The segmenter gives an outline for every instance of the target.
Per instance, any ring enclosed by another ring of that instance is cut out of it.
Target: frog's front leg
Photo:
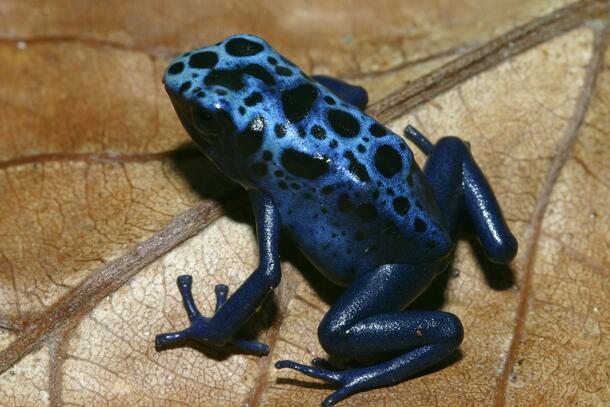
[[[362,87],[357,85],[353,85],[339,79],[323,75],[313,75],[312,78],[330,90],[341,99],[347,103],[351,104],[360,109],[364,109],[368,102],[368,92]]]
[[[396,264],[384,265],[363,275],[350,286],[328,312],[319,326],[318,333],[321,344],[328,353],[353,359],[375,358],[384,361],[369,366],[343,370],[337,370],[320,367],[321,363],[309,366],[286,360],[276,362],[276,368],[290,368],[339,386],[338,390],[324,400],[323,405],[330,406],[354,393],[375,387],[394,385],[446,358],[463,340],[463,327],[455,315],[440,311],[401,311],[428,287],[436,274],[447,266],[448,257],[438,262],[426,264]]]
[[[177,282],[191,326],[182,331],[157,335],[155,342],[158,349],[187,341],[193,341],[218,345],[229,344],[248,352],[267,354],[269,350],[267,345],[256,342],[240,340],[233,337],[236,333],[252,315],[268,294],[279,284],[281,276],[279,258],[279,237],[281,224],[278,212],[271,198],[265,193],[258,191],[250,191],[250,197],[255,216],[260,255],[259,266],[237,290],[227,300],[228,290],[227,285],[217,285],[215,289],[216,297],[215,314],[210,318],[203,317],[195,305],[191,290],[192,276],[179,276]]]

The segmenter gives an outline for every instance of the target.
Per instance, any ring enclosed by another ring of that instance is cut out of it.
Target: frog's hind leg
[[[352,85],[344,81],[331,77],[323,75],[313,75],[312,78],[327,88],[344,101],[355,106],[361,110],[365,108],[368,102],[368,93],[362,86]]]
[[[318,363],[308,366],[287,360],[276,362],[276,368],[291,368],[312,377],[320,378],[340,387],[324,401],[323,406],[330,406],[354,393],[371,388],[396,384],[444,359],[458,347],[463,337],[463,327],[455,315],[439,311],[400,311],[426,289],[433,278],[446,264],[446,260],[437,263],[412,265],[403,264],[384,265],[361,276],[344,293],[328,312],[319,326],[318,333],[321,344],[328,353],[354,359],[373,358],[384,361],[373,365],[343,370],[335,370],[322,367]]]
[[[498,203],[492,190],[483,173],[473,158],[467,143],[456,137],[444,137],[433,146],[424,167],[424,174],[432,188],[433,194],[441,212],[445,226],[449,233],[453,236],[461,212],[465,211],[489,259],[498,263],[509,263],[517,253],[517,241],[507,226]]]

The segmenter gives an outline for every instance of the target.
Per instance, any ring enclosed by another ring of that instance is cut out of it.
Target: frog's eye
[[[191,116],[192,122],[194,126],[202,135],[207,142],[212,142],[221,136],[222,132],[222,124],[216,119],[212,113],[204,109],[196,107],[191,110]]]

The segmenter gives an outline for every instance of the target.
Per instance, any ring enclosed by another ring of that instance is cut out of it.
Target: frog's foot
[[[312,362],[313,367],[305,365],[289,360],[281,360],[275,363],[275,367],[279,369],[287,368],[292,369],[311,377],[323,380],[328,383],[340,387],[334,392],[322,401],[322,405],[325,407],[331,406],[348,397],[358,392],[372,388],[391,384],[395,384],[385,380],[384,373],[388,370],[390,362],[383,364],[383,367],[379,366],[370,368],[357,368],[342,370],[321,367],[319,362],[324,359],[315,358]],[[400,363],[399,359],[394,361]]]
[[[228,345],[245,352],[265,355],[269,353],[269,349],[267,345],[259,342],[227,338],[221,338],[214,334],[209,328],[211,318],[206,318],[200,313],[195,304],[192,294],[192,277],[188,275],[183,275],[178,277],[177,284],[182,297],[184,306],[191,324],[189,327],[181,331],[160,334],[155,337],[155,344],[158,349],[161,349],[183,343],[188,341],[192,341],[219,346]],[[228,287],[223,284],[217,284],[215,288],[216,301],[215,312],[218,312],[221,307],[225,304],[228,294]]]
[[[358,386],[360,377],[350,374],[349,370],[343,371],[339,371],[327,369],[315,366],[308,366],[289,360],[280,360],[274,365],[278,369],[289,368],[300,372],[310,377],[321,379],[331,384],[339,386],[339,389],[326,398],[322,403],[323,406],[331,406],[338,402],[363,389]]]
[[[344,399],[358,392],[378,387],[394,385],[404,380],[425,368],[441,360],[451,353],[455,347],[455,342],[446,342],[442,343],[436,343],[421,347],[384,362],[369,366],[340,370],[321,366],[320,359],[314,359],[311,366],[304,365],[290,360],[279,360],[274,366],[279,369],[287,368],[295,370],[311,377],[323,380],[330,384],[340,387],[322,402],[323,407],[331,406]]]

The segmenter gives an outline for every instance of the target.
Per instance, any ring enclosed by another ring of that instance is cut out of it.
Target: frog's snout
[[[168,65],[163,75],[162,82],[164,84],[165,88],[169,95],[174,97],[180,93],[180,88],[184,89],[186,83],[190,83],[186,77],[188,74],[189,69],[184,58],[180,56],[171,61]]]

